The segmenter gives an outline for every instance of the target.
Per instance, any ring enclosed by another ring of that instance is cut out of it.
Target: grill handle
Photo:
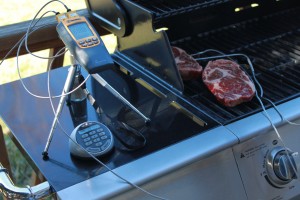
[[[47,196],[51,194],[51,190],[50,186],[48,182],[44,182],[35,186],[32,187],[28,186],[23,188],[17,187],[14,184],[9,176],[7,171],[0,162],[0,190],[7,199],[39,199]]]

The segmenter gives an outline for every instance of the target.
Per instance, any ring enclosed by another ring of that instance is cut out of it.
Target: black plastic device
[[[65,15],[66,17],[59,20],[59,24],[57,25],[56,29],[61,39],[70,52],[81,66],[87,70],[89,74],[93,74],[104,70],[110,68],[112,68],[114,64],[112,59],[103,42],[89,21],[83,16],[79,16],[76,14],[68,17]]]
[[[76,127],[72,132],[70,136],[71,138],[69,141],[69,145],[71,154],[78,157],[85,158],[90,158],[91,156],[85,151],[80,147],[82,147],[94,156],[96,157],[103,156],[110,152],[113,148],[114,144],[114,139],[111,132],[107,126],[99,122],[93,121],[89,121],[81,124]],[[75,140],[78,144],[74,143]],[[77,145],[79,144],[80,146]]]

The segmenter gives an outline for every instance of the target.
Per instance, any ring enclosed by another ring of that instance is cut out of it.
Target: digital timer
[[[93,121],[89,121],[81,124],[76,127],[72,132],[70,136],[71,138],[69,142],[70,151],[73,156],[84,158],[88,158],[92,157],[88,154],[91,154],[97,157],[99,156],[103,156],[110,152],[113,148],[114,144],[114,139],[112,134],[109,128],[105,125],[101,123]],[[75,141],[81,146],[81,149],[78,145],[73,142]],[[85,152],[82,148],[83,148],[88,152]]]

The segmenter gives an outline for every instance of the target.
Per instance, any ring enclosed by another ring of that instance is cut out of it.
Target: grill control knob
[[[269,176],[269,180],[273,185],[277,187],[281,187],[286,184],[297,178],[297,171],[296,158],[298,155],[298,153],[291,152],[290,150],[284,148],[279,146],[271,150],[267,156],[266,164],[267,168],[267,172]]]

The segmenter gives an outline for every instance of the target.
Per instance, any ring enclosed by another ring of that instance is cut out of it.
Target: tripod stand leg
[[[72,65],[69,69],[69,70],[62,93],[62,95],[59,102],[54,118],[50,131],[45,148],[42,154],[44,159],[47,159],[48,157],[48,151],[50,144],[52,140],[53,134],[57,124],[57,121],[60,115],[67,97],[65,94],[69,92],[72,85],[72,80],[73,82],[75,74],[77,67],[77,65]]]

